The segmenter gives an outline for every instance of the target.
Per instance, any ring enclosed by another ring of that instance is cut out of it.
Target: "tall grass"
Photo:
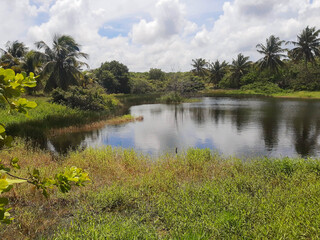
[[[66,166],[75,165],[89,171],[93,183],[85,188],[77,189],[65,196],[53,191],[51,200],[45,201],[38,196],[36,191],[21,185],[11,195],[11,201],[14,205],[16,222],[11,226],[1,229],[0,238],[5,239],[9,236],[17,236],[17,238],[44,239],[281,239],[316,239],[320,237],[320,161],[312,159],[273,159],[265,158],[241,160],[234,158],[224,158],[207,150],[191,149],[178,155],[166,155],[154,158],[138,154],[134,151],[108,147],[99,149],[87,149],[82,152],[73,152],[68,156],[53,160],[49,153],[39,150],[28,150],[23,143],[10,152],[2,152],[0,158],[9,159],[12,154],[21,158],[22,166],[38,166],[44,175],[53,174]],[[23,171],[20,175],[27,174]]]
[[[7,129],[8,133],[12,135],[38,139],[42,137],[47,133],[49,129],[55,128],[59,128],[71,126],[77,126],[85,124],[91,122],[100,120],[108,116],[112,115],[112,111],[85,111],[77,109],[74,109],[64,106],[58,104],[50,103],[47,98],[36,98],[31,100],[35,100],[38,105],[35,109],[31,109],[28,113],[28,117],[22,114],[16,113],[17,112],[8,113],[8,109],[0,109],[0,122],[5,124]]]

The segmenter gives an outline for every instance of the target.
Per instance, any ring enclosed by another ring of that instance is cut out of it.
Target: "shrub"
[[[52,102],[68,106],[72,108],[78,108],[84,110],[100,111],[107,110],[113,111],[119,103],[116,99],[104,93],[103,89],[99,88],[84,89],[83,87],[74,86],[69,88],[69,90],[65,91],[61,89],[55,89],[52,93]]]
[[[182,96],[179,93],[175,92],[171,92],[163,96],[159,99],[160,102],[167,103],[181,103],[183,100]]]
[[[129,83],[130,85],[131,93],[136,94],[142,94],[154,92],[154,88],[150,82],[145,79],[130,79]]]
[[[241,90],[251,90],[257,93],[270,94],[281,92],[282,90],[278,85],[270,82],[265,82],[259,81],[261,82],[257,82],[241,87]]]

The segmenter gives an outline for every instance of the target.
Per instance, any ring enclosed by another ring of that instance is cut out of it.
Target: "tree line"
[[[265,43],[256,44],[256,49],[263,56],[256,62],[250,61],[249,57],[239,53],[235,59],[230,63],[218,60],[211,62],[202,58],[192,59],[192,68],[190,72],[166,73],[157,68],[151,68],[149,72],[141,73],[130,72],[127,66],[117,61],[103,62],[100,67],[96,69],[83,71],[83,67],[89,67],[84,61],[89,58],[88,54],[82,52],[79,45],[71,36],[63,35],[55,35],[52,42],[51,46],[43,41],[35,42],[35,49],[29,50],[23,42],[15,41],[7,43],[4,49],[0,49],[0,66],[5,69],[10,68],[17,72],[34,73],[39,76],[37,80],[37,88],[28,90],[30,92],[42,90],[49,93],[58,88],[65,91],[74,85],[85,89],[95,87],[103,87],[107,93],[143,93],[172,91],[185,92],[198,91],[206,87],[221,88],[252,88],[267,84],[274,88],[301,90],[320,90],[320,70],[319,66],[320,46],[319,30],[308,26],[299,33],[296,41],[284,41],[273,35],[266,39]],[[286,48],[292,45],[291,49]]]
[[[301,33],[297,35],[297,41],[285,41],[273,35],[266,39],[266,44],[261,43],[256,45],[256,49],[263,56],[256,62],[249,61],[249,57],[239,53],[235,59],[233,59],[231,64],[224,61],[209,62],[202,58],[192,59],[192,72],[196,75],[211,82],[215,88],[239,88],[246,85],[261,81],[273,83],[282,88],[290,88],[296,90],[320,90],[320,71],[319,67],[320,47],[320,40],[319,35],[320,31],[313,27],[307,26]],[[293,46],[291,49],[285,48],[289,45]]]

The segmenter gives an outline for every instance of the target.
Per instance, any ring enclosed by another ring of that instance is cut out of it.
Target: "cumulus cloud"
[[[185,15],[184,6],[180,4],[178,0],[160,0],[156,5],[156,11],[155,15],[154,20],[148,22],[143,18],[138,24],[134,24],[133,27],[131,36],[134,42],[139,43],[145,44],[149,44],[158,41],[162,41],[163,39],[167,39],[175,35],[187,33],[191,33],[196,30],[197,27],[196,24],[190,22],[185,19]]]
[[[0,13],[3,19],[7,20],[0,23],[0,47],[3,47],[6,41],[21,40],[31,47],[35,41],[43,40],[50,43],[55,33],[72,35],[82,46],[82,50],[90,55],[89,63],[92,68],[98,67],[100,63],[115,59],[127,65],[131,71],[146,71],[153,67],[161,68],[166,71],[183,71],[190,70],[191,59],[201,57],[213,61],[217,59],[230,61],[240,52],[250,56],[253,61],[260,58],[254,47],[259,43],[264,43],[266,38],[273,34],[285,40],[294,40],[299,32],[308,25],[320,28],[320,0],[235,0],[227,2],[223,0],[197,0],[120,0],[109,2],[102,0],[12,0],[2,2]],[[123,21],[130,21],[126,25],[127,30],[118,36],[98,33],[102,28],[106,31],[114,29],[112,24]],[[39,21],[41,14],[46,16],[45,20]]]

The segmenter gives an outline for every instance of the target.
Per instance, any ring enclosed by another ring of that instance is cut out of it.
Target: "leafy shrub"
[[[250,84],[246,85],[242,87],[241,86],[241,90],[251,90],[257,93],[269,94],[281,92],[282,90],[278,85],[270,82],[265,82],[259,81],[261,82],[257,82]]]
[[[89,110],[98,111],[109,110],[113,111],[119,103],[116,99],[104,93],[103,89],[99,88],[84,89],[83,87],[74,86],[69,88],[69,90],[65,91],[61,89],[55,89],[52,93],[52,102],[68,106],[72,108],[78,108],[84,110]]]
[[[193,75],[185,77],[174,76],[169,82],[167,87],[167,91],[173,91],[177,92],[184,93],[196,92],[204,89],[205,88],[205,84],[201,78],[197,76],[191,76]]]
[[[290,86],[293,90],[297,91],[301,90],[312,91],[320,90],[320,70],[316,71],[312,69],[313,70],[305,71],[307,70],[301,71],[299,72],[296,77],[290,81]]]
[[[149,79],[155,80],[159,80],[161,81],[165,80],[165,73],[160,69],[155,68],[151,68],[149,71]]]
[[[136,94],[142,94],[154,92],[154,88],[150,82],[148,80],[144,79],[130,79],[129,84],[130,84],[131,92],[131,93]]]
[[[175,92],[171,92],[163,96],[159,99],[160,102],[167,103],[181,103],[183,100],[182,96],[179,93]]]

